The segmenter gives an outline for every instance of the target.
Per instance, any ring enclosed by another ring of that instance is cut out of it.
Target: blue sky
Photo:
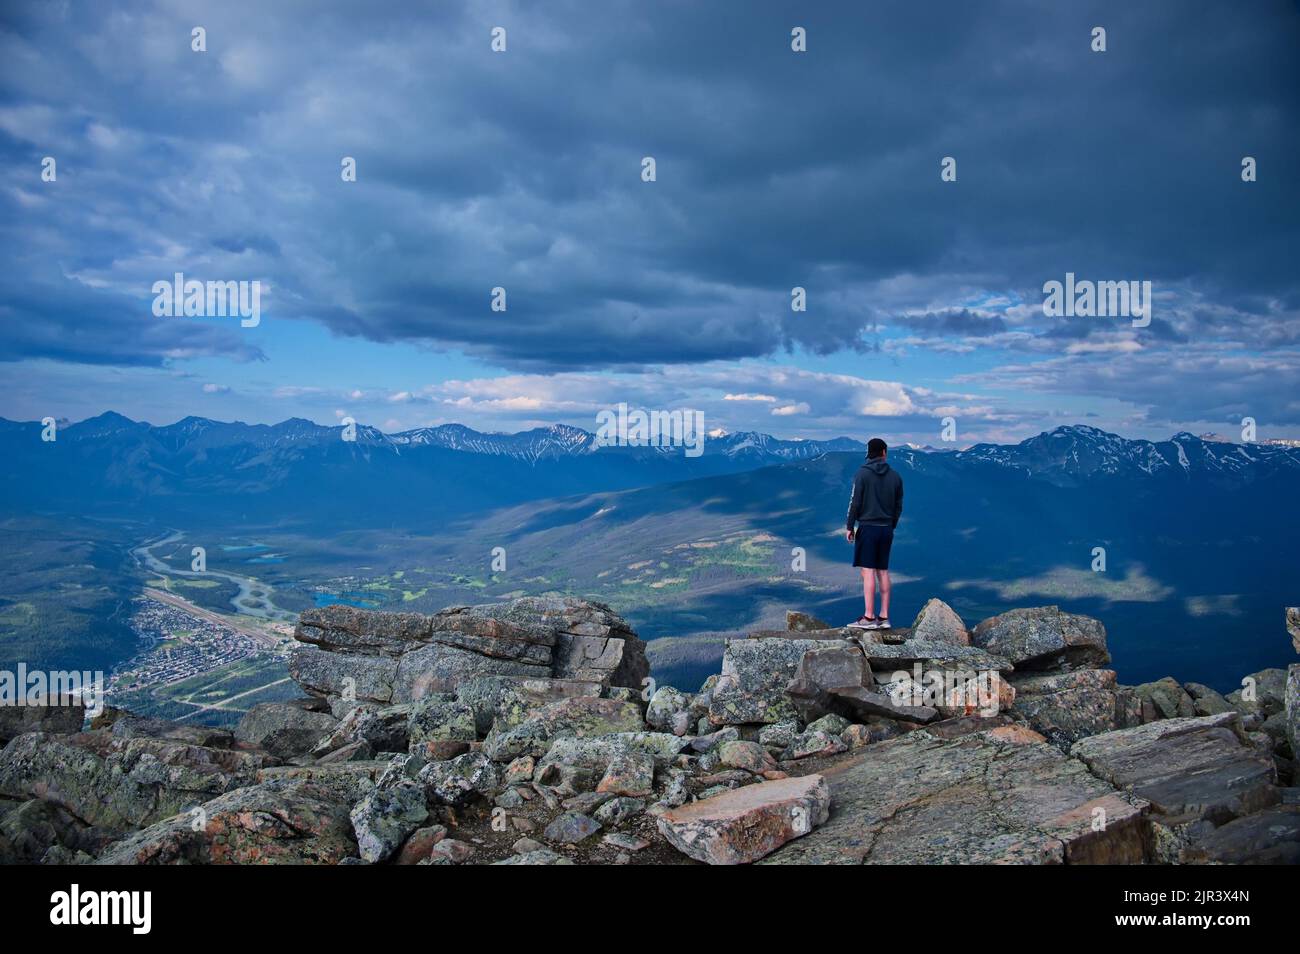
[[[504,431],[561,421],[591,428],[601,407],[703,408],[709,428],[756,429],[788,437],[871,436],[936,443],[942,417],[956,417],[960,440],[1016,440],[1062,423],[1084,422],[1133,436],[1164,437],[1180,429],[1237,434],[1242,416],[1255,417],[1261,437],[1300,436],[1300,187],[1300,11],[1285,2],[814,4],[749,2],[368,4],[332,2],[10,2],[0,14],[0,250],[5,267],[0,308],[1,416],[83,418],[109,409],[162,424],[190,414],[270,423],[295,415],[329,423],[346,414],[389,430],[453,421]],[[151,286],[178,271],[193,279],[262,283],[262,323],[243,329],[236,318],[155,318]],[[1072,274],[1095,281],[1151,281],[1156,300],[1148,328],[1122,318],[1049,318],[1042,313],[1043,283]],[[807,312],[790,310],[791,287],[807,288]],[[1258,181],[1241,181],[1242,157],[1257,159]],[[792,28],[807,29],[807,52],[791,51]],[[494,286],[507,289],[507,311],[489,309]],[[341,180],[342,157],[356,158],[357,182]],[[943,157],[956,158],[957,181],[940,180]],[[655,157],[657,181],[641,181],[644,156]],[[1106,52],[1091,50],[1093,27],[1106,28]],[[191,50],[192,28],[206,29],[206,52]],[[506,28],[506,51],[491,50],[492,28]],[[41,180],[45,156],[57,160],[57,180]]]

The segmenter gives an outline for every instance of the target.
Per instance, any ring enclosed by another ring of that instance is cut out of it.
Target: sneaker
[[[887,617],[880,617],[875,620],[873,625],[868,628],[885,630],[893,628]]]
[[[868,629],[876,628],[876,617],[869,617],[864,615],[860,617],[855,621],[849,624],[847,628]]]

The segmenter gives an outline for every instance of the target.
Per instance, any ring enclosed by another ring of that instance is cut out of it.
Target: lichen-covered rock
[[[1057,605],[1013,610],[985,620],[977,625],[971,636],[972,645],[1007,658],[1020,670],[1064,670],[1105,667],[1110,661],[1104,627],[1098,620],[1085,616],[1062,612]]]
[[[588,737],[636,731],[643,727],[641,709],[634,703],[594,697],[574,697],[549,704],[513,728],[501,732],[494,728],[483,743],[483,751],[494,760],[506,762],[523,755],[544,756],[555,740],[564,737]]]
[[[714,725],[731,725],[755,723],[772,723],[795,717],[795,709],[784,689],[794,677],[804,653],[824,646],[823,641],[802,639],[733,639],[728,642],[724,651],[721,674],[710,695],[709,718]]]
[[[411,713],[411,706],[381,706],[371,703],[363,703],[355,706],[342,717],[331,731],[314,746],[310,754],[320,759],[350,747],[350,758],[369,758],[381,752],[405,751],[408,747],[408,724]]]
[[[946,603],[936,598],[932,598],[925,604],[912,623],[910,639],[919,641],[952,643],[958,645],[970,645],[970,637],[965,625],[958,614]]]
[[[270,782],[238,789],[204,803],[199,811],[182,814],[157,823],[109,847],[96,863],[100,864],[336,864],[357,854],[348,804],[339,800],[336,792],[318,781]]]
[[[822,775],[812,775],[749,785],[667,811],[657,818],[658,829],[675,848],[692,858],[710,864],[744,864],[764,857],[792,840],[806,835],[827,819],[831,801],[830,794]]]
[[[0,795],[18,799],[40,798],[61,806],[86,823],[115,831],[139,828],[252,782],[258,771],[276,760],[261,752],[204,747],[173,739],[129,735],[116,738],[108,728],[65,737],[32,732],[13,739],[0,754]]]
[[[428,819],[424,787],[414,782],[406,781],[384,788],[378,788],[368,794],[354,806],[350,814],[360,857],[371,864],[386,860],[398,850],[410,835]]]
[[[686,693],[669,686],[658,688],[651,698],[646,710],[645,721],[653,729],[670,732],[679,736],[686,736],[694,723],[692,708],[693,698],[690,693]]]
[[[778,770],[776,762],[761,744],[748,741],[731,741],[723,744],[719,749],[720,764],[726,767],[740,769],[756,774]]]
[[[653,788],[655,769],[654,757],[646,753],[631,750],[621,754],[611,761],[596,788],[596,792],[613,794],[620,796],[645,796],[650,794]]]
[[[487,796],[502,788],[500,771],[494,762],[481,752],[470,752],[447,761],[429,763],[419,770],[418,777],[424,785],[428,797],[444,804],[458,807],[469,803],[476,796]]]
[[[809,729],[794,738],[791,743],[781,754],[782,761],[796,760],[811,757],[837,754],[846,750],[847,746],[838,736],[809,727]]]
[[[573,865],[574,861],[549,849],[542,848],[537,850],[517,854],[493,863],[497,865]]]
[[[783,750],[789,747],[799,733],[799,725],[797,720],[789,719],[763,726],[759,733],[758,742],[765,747],[772,749]]]
[[[472,706],[444,693],[431,693],[411,706],[407,726],[408,747],[410,751],[430,755],[439,747],[430,743],[458,742],[467,743],[475,741],[477,737],[476,717]]]

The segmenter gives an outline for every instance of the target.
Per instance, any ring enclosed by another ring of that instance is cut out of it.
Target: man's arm
[[[852,532],[861,503],[864,489],[864,482],[860,470],[854,478],[850,501],[846,519],[846,530]]]
[[[903,482],[899,476],[895,502],[895,512],[893,520],[893,527],[896,528],[903,511]]]

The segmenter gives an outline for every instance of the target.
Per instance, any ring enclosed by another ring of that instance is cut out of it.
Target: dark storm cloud
[[[1001,334],[1016,320],[966,307],[973,289],[1040,302],[1042,282],[1064,276],[1150,280],[1200,304],[1159,308],[1142,341],[1155,349],[1205,337],[1295,343],[1298,186],[1289,170],[1300,151],[1298,18],[1294,4],[947,4],[609,3],[380,5],[286,2],[245,8],[237,4],[17,4],[4,19],[0,153],[6,169],[2,232],[10,275],[56,261],[62,277],[8,306],[16,315],[77,329],[59,341],[8,321],[0,329],[4,351],[79,360],[160,361],[195,344],[249,357],[237,335],[174,327],[124,339],[115,319],[125,300],[179,269],[206,278],[262,278],[272,286],[271,315],[320,322],[343,335],[457,347],[507,367],[538,371],[761,357],[798,344],[818,354],[879,347],[875,330],[1051,353],[1071,340],[1120,332],[1020,320],[1018,339]],[[58,192],[37,179],[41,155],[60,157]],[[1238,165],[1245,154],[1259,158],[1260,182],[1242,184]],[[492,287],[508,289],[508,319],[487,310]],[[791,26],[808,28],[809,53],[790,52]],[[507,27],[509,52],[490,52],[489,29]],[[207,27],[208,53],[188,50],[193,25]],[[790,289],[808,288],[809,312],[791,313]],[[1109,52],[1090,52],[1089,31],[1106,26]],[[957,158],[958,182],[939,181],[941,157]],[[640,159],[655,156],[659,181],[640,182]],[[341,157],[356,157],[358,182],[340,181]]]

